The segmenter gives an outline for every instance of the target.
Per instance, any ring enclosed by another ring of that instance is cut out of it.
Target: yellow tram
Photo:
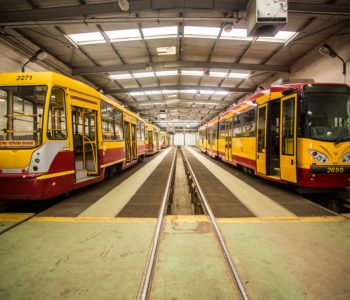
[[[146,138],[145,143],[146,155],[152,155],[156,153],[160,150],[160,144],[159,140],[160,136],[160,129],[154,125],[152,124],[146,123]]]
[[[0,199],[46,199],[102,180],[108,174],[126,168],[145,156],[145,122],[139,117],[87,85],[59,74],[51,72],[37,73],[18,73],[0,74]]]
[[[350,88],[345,84],[307,82],[292,84],[276,85],[255,95],[246,101],[238,104],[200,128],[200,149],[213,157],[217,157],[231,164],[241,166],[257,175],[270,180],[297,185],[305,190],[314,189],[346,188],[350,186]]]

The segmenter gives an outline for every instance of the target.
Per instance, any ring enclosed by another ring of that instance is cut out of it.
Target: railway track
[[[240,296],[240,298],[245,300],[249,299],[247,293],[238,273],[237,269],[226,244],[215,217],[199,183],[184,152],[181,148],[176,151],[181,151],[182,156],[193,191],[200,202],[203,212],[207,215],[214,233],[216,237],[226,264],[232,276],[232,283],[235,289]],[[153,278],[157,261],[157,253],[159,246],[162,233],[162,227],[171,195],[172,183],[174,179],[174,175],[177,152],[175,152],[171,168],[168,177],[166,189],[164,193],[163,200],[159,214],[147,262],[138,296],[138,300],[145,300],[150,298],[152,287],[152,278]],[[201,211],[197,209],[197,214]]]

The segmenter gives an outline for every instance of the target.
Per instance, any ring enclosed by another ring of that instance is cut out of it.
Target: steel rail
[[[218,225],[216,221],[215,217],[201,188],[194,172],[190,164],[184,151],[182,151],[185,161],[192,177],[194,183],[197,189],[198,194],[210,219],[215,230],[216,235],[219,241],[219,243],[223,251],[224,256],[230,268],[230,270],[237,285],[241,295],[244,300],[249,300],[247,293],[243,284],[240,278],[237,270],[231,257]]]
[[[145,300],[148,298],[151,284],[151,279],[153,272],[155,261],[156,256],[159,243],[160,233],[166,211],[167,203],[170,196],[171,186],[172,181],[174,176],[175,165],[177,150],[175,152],[172,163],[169,173],[165,191],[162,200],[161,207],[159,212],[156,226],[151,246],[148,258],[146,265],[145,272],[144,271],[141,287],[137,299],[140,300]]]

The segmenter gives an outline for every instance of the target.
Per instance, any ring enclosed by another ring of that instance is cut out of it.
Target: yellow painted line
[[[348,214],[342,214],[342,216],[344,216],[346,218],[350,219],[350,213],[346,213]]]
[[[1,221],[16,222],[21,221],[33,215],[33,213],[0,213],[0,223]]]
[[[349,221],[348,219],[342,216],[318,216],[316,217],[268,217],[260,218],[262,217],[248,218],[218,218],[217,221],[219,223],[224,223],[222,224],[229,223],[281,223],[294,222],[298,223],[317,222],[336,222]]]
[[[62,176],[63,176],[75,173],[75,171],[73,170],[69,170],[71,171],[66,171],[62,172],[54,173],[40,176],[35,179],[40,180],[51,178]]]
[[[101,165],[101,168],[109,167],[110,166],[117,163],[123,162],[125,159],[121,159],[121,160],[114,161],[103,165]]]
[[[100,217],[102,218],[94,217],[35,217],[30,220],[30,222],[48,222],[69,223],[77,223],[90,222],[111,223],[154,223],[158,220],[155,218],[116,218]]]

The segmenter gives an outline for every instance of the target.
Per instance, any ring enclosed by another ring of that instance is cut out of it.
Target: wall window
[[[123,123],[122,112],[117,109],[108,103],[104,101],[101,101],[101,109],[102,131],[102,135],[104,140],[107,141],[119,140],[123,140]]]
[[[65,140],[67,137],[66,119],[65,100],[65,94],[64,90],[60,88],[54,87],[52,90],[50,100],[48,119],[47,138],[54,140]]]

